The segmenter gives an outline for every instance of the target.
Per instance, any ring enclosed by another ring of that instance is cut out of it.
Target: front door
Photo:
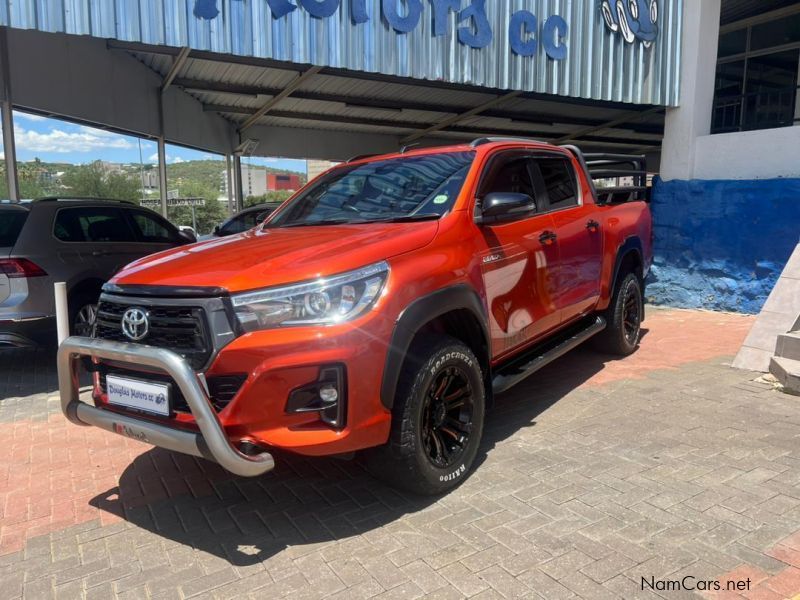
[[[552,239],[554,225],[551,216],[537,212],[521,216],[512,221],[481,225],[481,266],[488,304],[493,357],[500,358],[542,336],[559,325],[559,315],[555,299],[556,285],[554,268],[558,260],[558,248]],[[525,193],[536,199],[537,195],[531,176],[531,158],[527,153],[516,151],[501,154],[493,158],[478,194],[479,201],[487,194],[493,192]]]

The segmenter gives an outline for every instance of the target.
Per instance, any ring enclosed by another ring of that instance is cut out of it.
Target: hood
[[[348,271],[424,247],[433,240],[438,229],[438,221],[400,224],[371,224],[310,227],[267,228],[172,249],[146,257],[128,265],[113,278],[111,282],[125,285],[151,285],[205,287],[220,287],[236,292],[298,282]]]

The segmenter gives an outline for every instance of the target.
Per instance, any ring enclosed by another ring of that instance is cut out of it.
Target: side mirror
[[[215,225],[213,232],[214,235],[219,235],[220,233],[220,225]]]
[[[509,220],[527,215],[536,211],[536,201],[528,194],[508,192],[493,192],[486,195],[483,199],[480,212],[480,222],[488,223],[505,220]]]
[[[189,243],[196,243],[197,239],[196,234],[191,230],[185,229],[187,230],[179,230],[179,235],[185,240]]]

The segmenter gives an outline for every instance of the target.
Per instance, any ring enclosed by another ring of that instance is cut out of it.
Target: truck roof
[[[367,163],[379,160],[389,160],[403,157],[424,155],[448,152],[461,152],[474,150],[478,148],[489,150],[498,146],[516,145],[555,149],[561,148],[544,141],[528,138],[502,137],[482,137],[471,142],[421,148],[405,147],[398,152],[382,154],[366,154],[354,156],[342,164]]]

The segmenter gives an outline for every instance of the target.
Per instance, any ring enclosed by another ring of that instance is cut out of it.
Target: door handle
[[[586,229],[593,233],[599,231],[600,224],[596,221],[595,220],[591,220],[586,224]]]
[[[96,257],[100,257],[109,255],[111,253],[106,251],[101,251],[95,250],[97,251],[92,251],[92,256]]]
[[[554,232],[550,231],[545,231],[539,236],[539,241],[544,245],[551,245],[557,240],[557,236]]]

